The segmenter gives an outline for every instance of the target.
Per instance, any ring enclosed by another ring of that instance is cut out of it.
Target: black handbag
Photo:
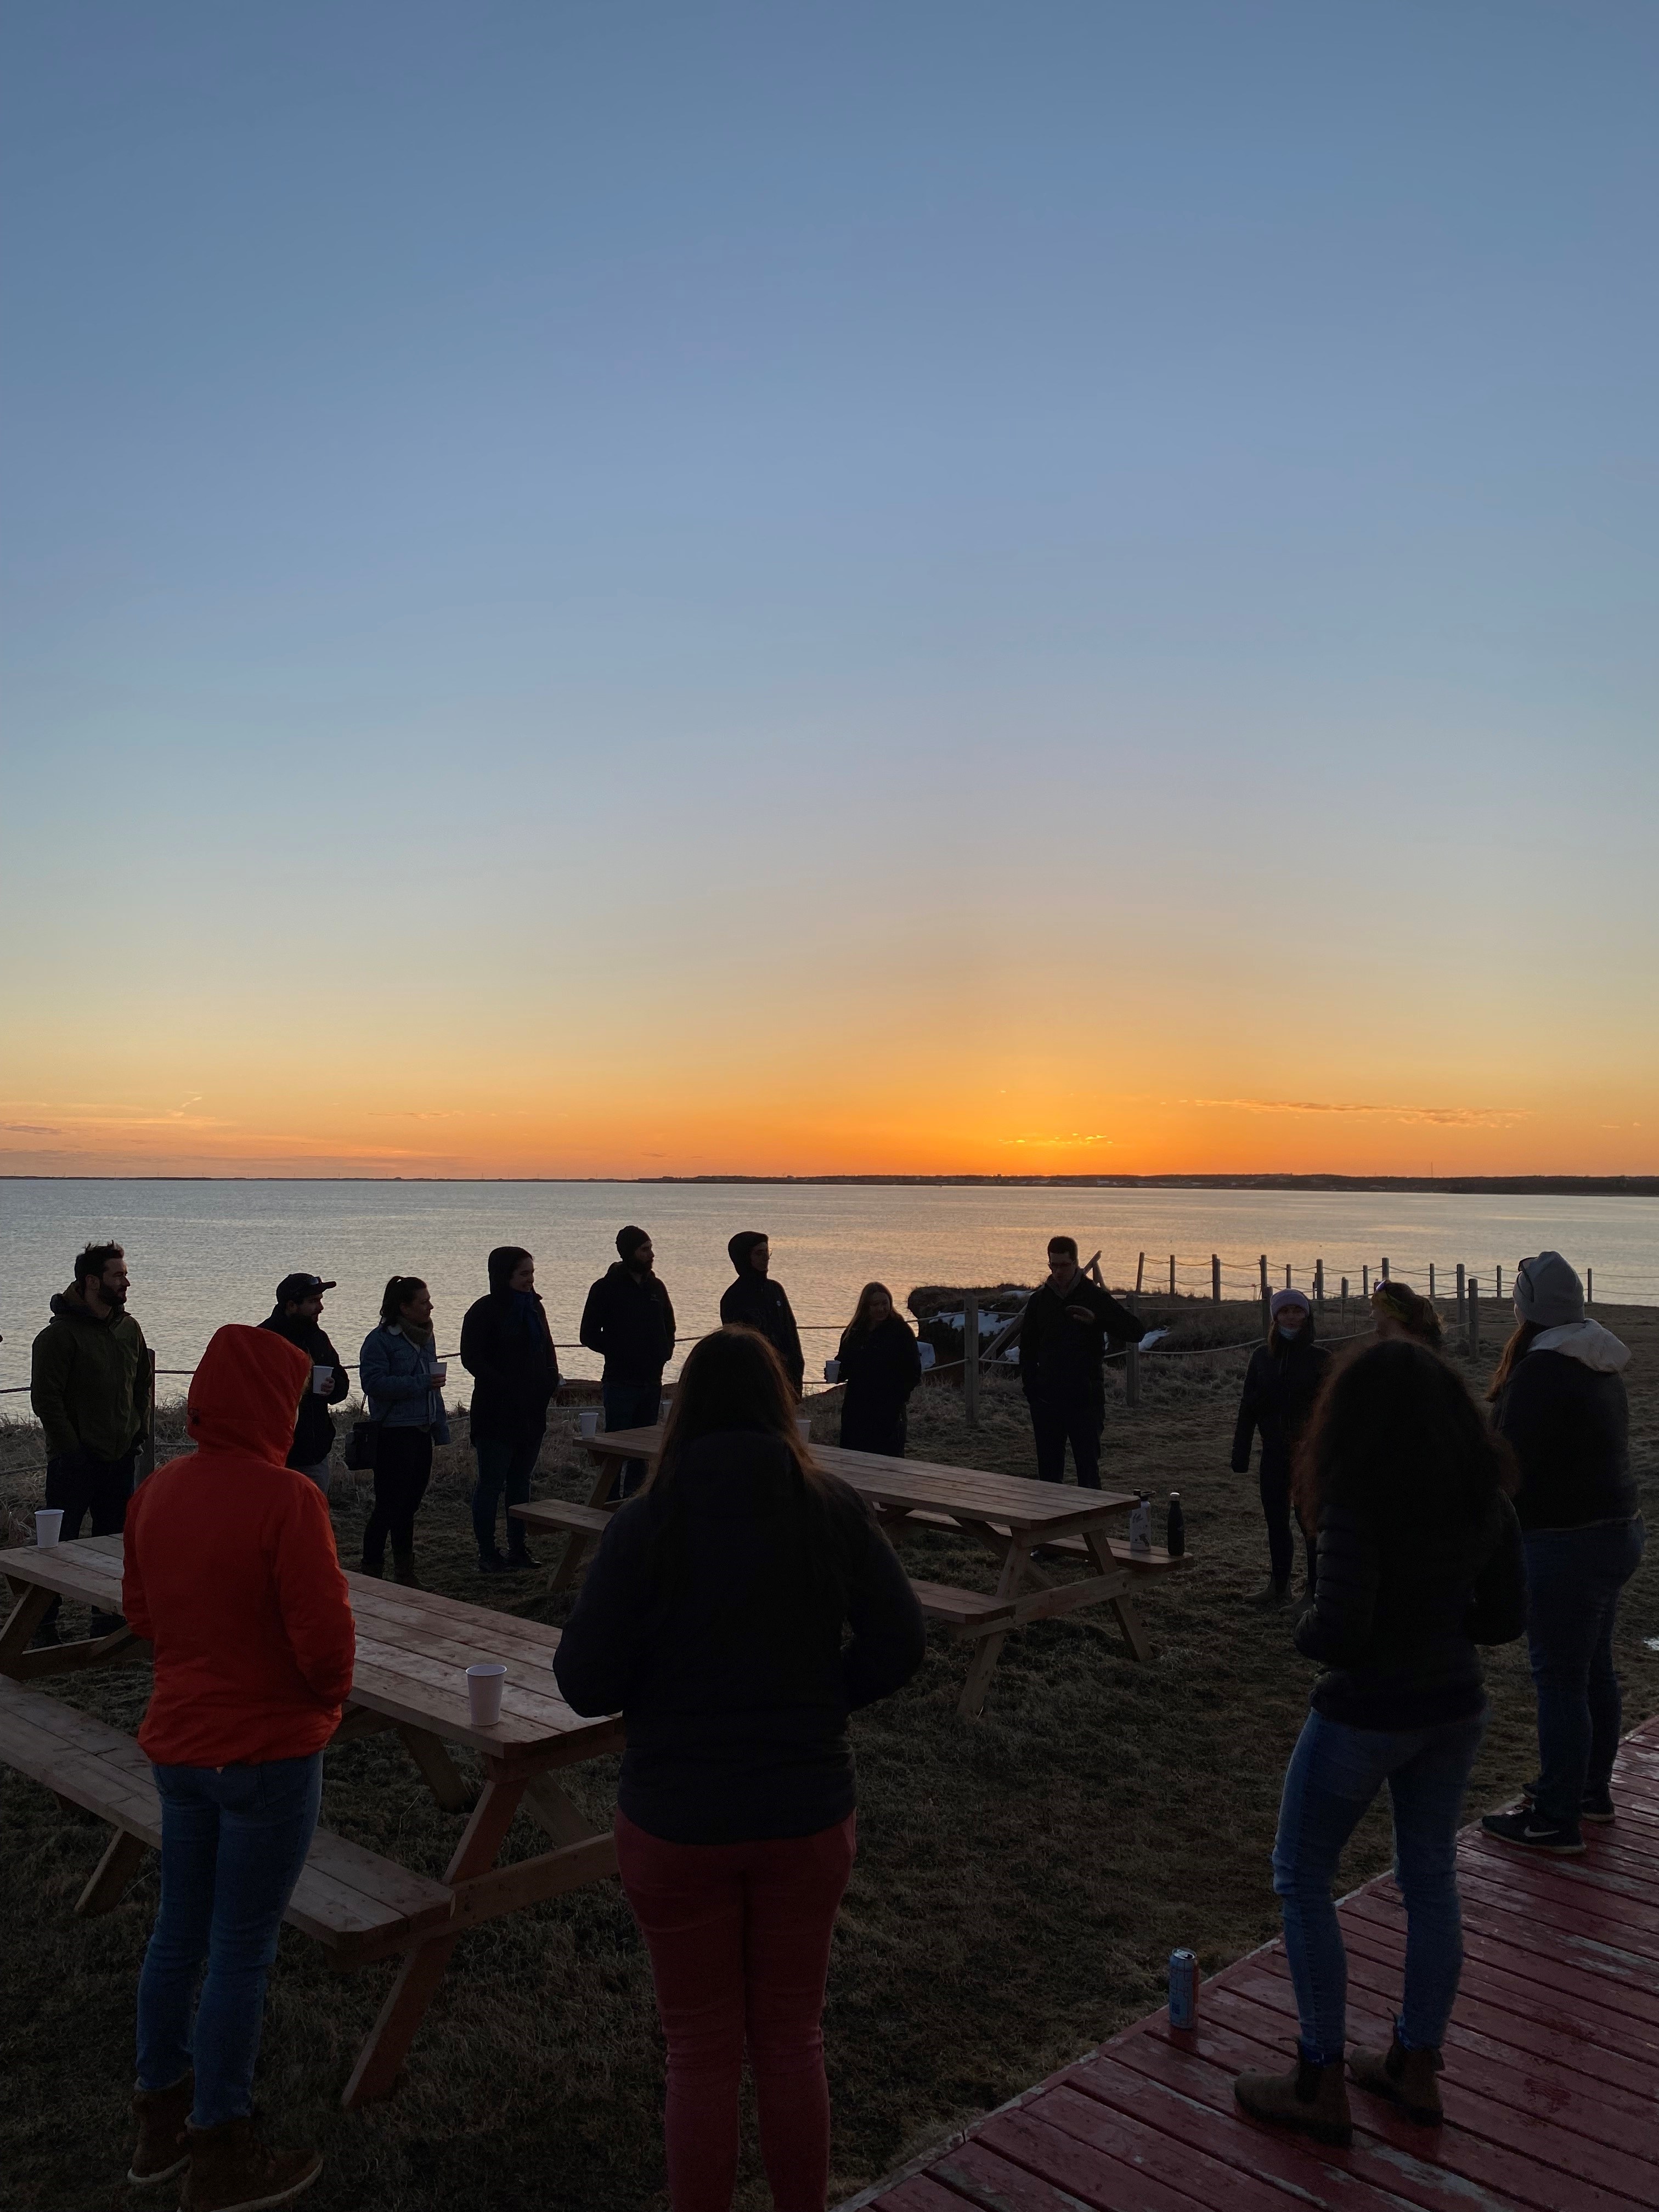
[[[345,1468],[353,1472],[371,1471],[376,1465],[379,1439],[381,1424],[375,1420],[365,1419],[356,1421],[352,1425],[346,1442],[343,1456]]]

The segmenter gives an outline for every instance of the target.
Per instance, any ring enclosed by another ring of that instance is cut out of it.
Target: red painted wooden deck
[[[1291,2205],[1358,2212],[1622,2212],[1659,2206],[1659,1720],[1626,1738],[1614,1777],[1617,1822],[1585,1830],[1588,1852],[1577,1861],[1536,1860],[1466,1828],[1458,1850],[1467,1958],[1441,2079],[1448,2119],[1439,2130],[1416,2128],[1379,2100],[1350,2089],[1357,2131],[1351,2148],[1334,2150],[1258,2125],[1236,2111],[1230,2079],[1245,2067],[1288,2066],[1297,2027],[1283,1945],[1274,1942],[1203,1984],[1195,2032],[1176,2033],[1160,2012],[992,2115],[908,2173],[852,2200],[878,2212],[1286,2212]],[[1339,1906],[1350,1962],[1349,2039],[1386,2045],[1400,1990],[1405,1915],[1389,1876],[1355,1892]]]

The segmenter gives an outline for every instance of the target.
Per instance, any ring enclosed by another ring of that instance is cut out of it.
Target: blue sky
[[[19,7],[5,28],[5,510],[9,1013],[26,1042],[0,1111],[17,1162],[142,1158],[190,1096],[210,1161],[401,1158],[373,1085],[293,1051],[295,1029],[373,1052],[383,1091],[454,1126],[447,1164],[624,1170],[664,1143],[679,1166],[987,1166],[1060,1085],[1119,1165],[1376,1164],[1418,1125],[1367,1121],[1375,1161],[1263,1109],[1284,1100],[1468,1112],[1468,1165],[1658,1164],[1641,1109],[1653,1094],[1655,133],[1659,14],[1644,5],[1103,5]],[[89,858],[120,878],[114,902],[75,895]]]

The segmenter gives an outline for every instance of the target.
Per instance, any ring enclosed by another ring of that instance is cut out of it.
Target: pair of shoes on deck
[[[489,1575],[514,1574],[536,1570],[537,1563],[524,1547],[511,1547],[505,1558],[498,1550],[479,1557],[478,1572]]]
[[[1318,2066],[1300,2057],[1286,2075],[1249,2071],[1234,2079],[1236,2101],[1249,2114],[1260,2121],[1295,2130],[1328,2144],[1345,2147],[1352,2141],[1352,2121],[1341,2059]],[[1386,2052],[1356,2046],[1347,2057],[1347,2072],[1356,2087],[1398,2106],[1417,2125],[1440,2124],[1444,2115],[1437,2078],[1444,2063],[1437,2049],[1407,2050],[1395,2036]]]
[[[291,2201],[311,2185],[321,2172],[322,2158],[315,2150],[273,2152],[258,2138],[252,2118],[239,2118],[214,2128],[198,2130],[188,2124],[194,2092],[193,2078],[188,2072],[179,2083],[160,2092],[137,2091],[131,2105],[139,2135],[127,2178],[130,2185],[149,2188],[183,2172],[179,2200],[180,2212],[261,2212]]]
[[[1611,1824],[1616,1818],[1616,1809],[1608,1788],[1604,1784],[1599,1788],[1587,1787],[1580,1798],[1579,1820],[1599,1825]],[[1539,1780],[1523,1786],[1520,1795],[1522,1808],[1529,1811],[1534,1807],[1542,1785]]]
[[[1528,1805],[1513,1811],[1484,1816],[1480,1824],[1484,1832],[1496,1840],[1539,1854],[1564,1857],[1583,1855],[1586,1848],[1578,1824],[1553,1822]]]

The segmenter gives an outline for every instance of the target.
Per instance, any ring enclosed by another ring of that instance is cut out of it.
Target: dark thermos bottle
[[[1171,1557],[1183,1556],[1185,1547],[1184,1518],[1178,1492],[1170,1492],[1166,1536],[1166,1550]]]

